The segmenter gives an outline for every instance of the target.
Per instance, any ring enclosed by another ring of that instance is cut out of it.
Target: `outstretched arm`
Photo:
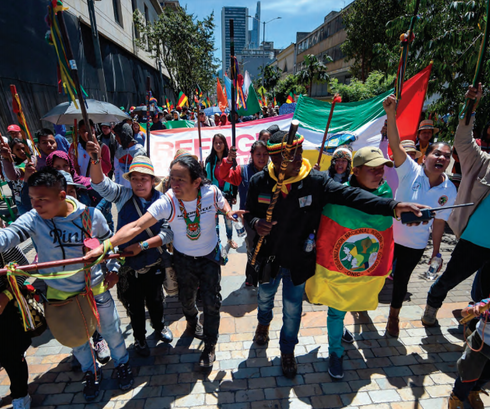
[[[396,123],[396,100],[394,95],[389,95],[383,102],[383,107],[387,115],[387,126],[388,140],[393,153],[393,157],[396,168],[397,167],[401,166],[405,161],[407,159],[407,155],[401,143]]]

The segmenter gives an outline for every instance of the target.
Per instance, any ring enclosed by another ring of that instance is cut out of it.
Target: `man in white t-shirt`
[[[396,101],[392,94],[382,103],[387,114],[388,138],[399,180],[399,184],[394,200],[405,202],[413,202],[434,208],[453,205],[457,194],[456,188],[444,172],[449,164],[452,153],[451,147],[446,142],[437,142],[429,146],[423,159],[423,165],[419,165],[408,157],[399,136],[396,124]],[[421,258],[427,245],[432,226],[433,253],[431,259],[438,254],[446,222],[452,212],[450,210],[436,212],[436,218],[425,224],[410,227],[395,220],[393,226],[395,246],[394,255],[393,282],[393,290],[389,316],[386,329],[388,334],[397,338],[399,334],[399,315],[407,290],[408,283],[411,275]]]
[[[179,287],[179,297],[187,323],[188,330],[198,337],[202,336],[205,342],[205,348],[201,355],[199,363],[202,368],[211,368],[215,359],[215,346],[217,341],[220,318],[219,312],[221,304],[220,285],[221,271],[220,266],[222,257],[215,224],[216,213],[220,211],[233,221],[233,214],[242,215],[244,211],[232,211],[218,188],[210,184],[197,160],[192,155],[182,155],[172,161],[170,169],[170,189],[161,198],[154,202],[140,219],[121,228],[111,240],[112,245],[116,246],[127,242],[155,224],[158,220],[166,219],[174,232],[174,265]],[[204,327],[200,328],[196,298],[198,287],[203,301]],[[102,251],[101,247],[87,254],[86,258],[91,258]]]

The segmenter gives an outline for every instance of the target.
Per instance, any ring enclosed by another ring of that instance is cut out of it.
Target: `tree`
[[[297,78],[299,84],[306,86],[308,89],[308,96],[312,97],[311,96],[312,88],[314,81],[321,83],[328,81],[329,77],[326,66],[314,55],[309,54],[304,57],[304,68],[296,73]],[[326,63],[327,62],[332,62],[333,60],[328,56]]]
[[[485,0],[462,0],[458,1],[434,0],[422,0],[418,13],[419,17],[415,25],[415,38],[410,47],[408,59],[406,78],[410,77],[425,67],[433,60],[433,66],[428,91],[429,96],[435,95],[439,97],[429,108],[428,112],[435,112],[441,117],[450,113],[448,123],[438,124],[441,129],[442,137],[451,137],[457,125],[457,115],[460,111],[468,85],[472,82],[478,58],[479,49],[485,26]],[[399,37],[400,33],[407,31],[415,5],[415,1],[411,0],[406,14],[401,15],[390,22],[387,26],[388,36]],[[490,112],[490,102],[487,98],[483,98],[477,110],[476,121],[476,129],[481,130],[488,119],[488,112]],[[485,55],[484,76],[481,82],[487,85],[490,81],[489,53],[487,49]],[[396,72],[396,63],[392,67],[392,72]]]
[[[399,36],[389,36],[386,31],[386,24],[404,13],[403,1],[397,0],[378,0],[374,2],[370,0],[356,0],[345,10],[342,17],[347,35],[346,41],[342,44],[341,49],[347,60],[354,59],[354,63],[351,69],[352,74],[364,82],[371,71],[376,70],[386,72],[391,61],[398,61],[399,55],[396,47],[399,43]],[[407,25],[399,34],[408,28]]]
[[[154,23],[147,22],[138,10],[134,12],[134,20],[136,29],[140,38],[136,40],[137,46],[152,54],[157,61],[161,60],[168,71],[171,88],[176,96],[181,90],[190,98],[194,95],[197,84],[204,93],[215,89],[214,74],[218,66],[213,55],[214,49],[214,39],[213,35],[215,27],[213,13],[202,20],[195,19],[193,15],[187,14],[186,10],[180,7],[176,9],[165,7],[163,12]]]
[[[273,91],[281,77],[282,70],[275,66],[267,65],[266,64],[265,69],[263,65],[259,69],[260,73],[260,77],[259,81],[262,81],[265,88],[269,91]]]
[[[340,83],[337,78],[333,78],[330,82],[331,89],[335,92],[340,94],[342,98],[342,102],[355,102],[371,98],[384,93],[393,87],[395,76],[393,75],[387,76],[380,71],[372,71],[364,82],[354,77],[348,85]]]
[[[278,103],[281,105],[286,102],[288,95],[292,92],[297,95],[306,93],[306,89],[304,86],[297,83],[298,80],[296,76],[291,73],[284,78],[279,80],[275,88],[275,95]]]

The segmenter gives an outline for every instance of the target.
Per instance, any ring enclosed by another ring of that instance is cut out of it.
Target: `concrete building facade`
[[[350,71],[353,61],[346,61],[341,49],[341,45],[346,41],[347,35],[342,20],[342,13],[350,6],[348,6],[340,12],[332,11],[326,16],[323,23],[310,33],[297,33],[295,54],[296,58],[295,68],[294,72],[297,72],[303,68],[304,58],[307,55],[312,54],[325,63],[331,78],[338,78],[341,83],[349,84],[351,76]],[[316,98],[323,99],[327,99],[332,96],[330,95],[328,83],[314,83],[311,95]],[[331,57],[333,61],[327,64],[327,56]]]
[[[283,78],[291,74],[295,74],[295,50],[296,44],[292,42],[289,46],[282,50],[276,55],[275,60],[270,64],[278,68],[282,71],[281,78]]]

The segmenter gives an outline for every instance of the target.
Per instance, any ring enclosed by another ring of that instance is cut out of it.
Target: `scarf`
[[[291,178],[285,179],[282,185],[281,190],[283,196],[287,196],[289,192],[291,185],[302,180],[308,176],[311,170],[311,165],[307,159],[303,158],[302,161],[302,165],[299,174],[296,176]],[[277,177],[275,174],[274,164],[271,161],[268,165],[269,174],[273,180],[278,181]],[[272,192],[275,192],[277,186],[277,182],[273,187]]]

